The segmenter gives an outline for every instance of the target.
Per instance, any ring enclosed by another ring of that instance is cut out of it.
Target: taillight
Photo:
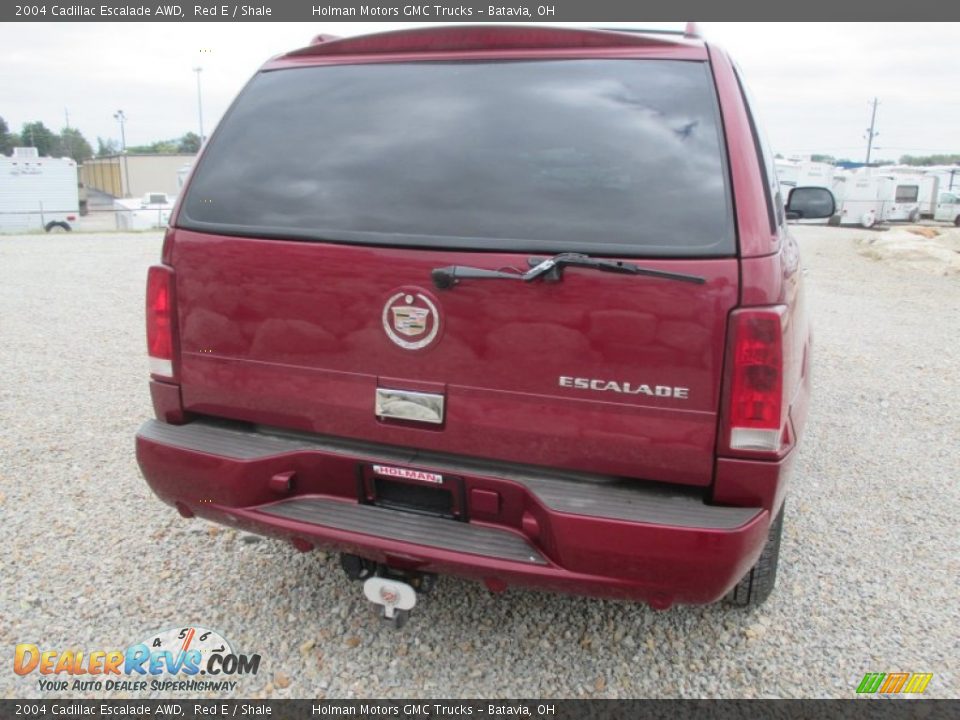
[[[174,377],[173,366],[174,272],[166,266],[153,266],[148,269],[147,286],[146,312],[147,340],[150,372],[154,375],[170,379]]]
[[[784,388],[782,308],[736,310],[731,316],[731,335],[733,343],[728,423],[730,449],[735,450],[779,452],[784,432],[783,424]]]

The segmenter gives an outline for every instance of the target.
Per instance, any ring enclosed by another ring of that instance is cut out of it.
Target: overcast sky
[[[198,131],[196,76],[191,69],[201,65],[204,126],[207,135],[245,81],[267,57],[306,44],[316,32],[350,35],[403,27],[403,23],[77,23],[0,24],[0,114],[15,131],[26,121],[40,120],[55,131],[64,127],[67,108],[71,127],[79,128],[96,148],[96,137],[120,138],[113,112],[122,108],[127,116],[127,145],[137,145]],[[956,48],[960,42],[960,23],[877,23],[836,24],[701,23],[705,35],[726,47],[742,68],[756,98],[774,150],[784,154],[819,152],[862,160],[872,97],[880,97],[876,159],[940,152],[960,152],[960,88],[957,83]],[[640,22],[619,25],[645,26]]]

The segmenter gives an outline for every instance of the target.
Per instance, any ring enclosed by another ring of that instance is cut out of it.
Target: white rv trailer
[[[835,176],[832,188],[837,202],[839,221],[840,225],[860,225],[868,228],[878,223],[893,221],[916,221],[920,216],[919,201],[920,175],[876,174],[869,171],[839,173]]]
[[[780,186],[784,186],[784,196],[794,187],[818,187],[831,188],[835,170],[834,166],[828,163],[814,162],[807,160],[785,159],[779,159],[774,162]]]
[[[934,212],[933,216],[935,220],[953,223],[956,226],[960,227],[960,187],[956,190],[951,192],[944,192],[940,193]]]
[[[164,192],[148,192],[141,198],[129,198],[115,199],[114,203],[116,214],[116,224],[118,230],[144,230],[165,227],[168,223],[171,212],[174,206],[174,200]]]
[[[890,165],[876,168],[872,171],[876,174],[909,175],[920,176],[919,185],[919,201],[920,217],[933,217],[940,193],[960,191],[960,165],[917,166],[901,165]]]
[[[0,156],[0,232],[20,232],[32,230],[71,230],[79,215],[78,178],[76,163],[72,159],[40,157],[36,148],[14,148],[12,156]]]
[[[940,177],[935,174],[930,173],[926,173],[921,177],[919,198],[920,212],[921,217],[932,217],[934,213],[938,198],[940,194]]]
[[[941,193],[947,192],[956,194],[960,192],[960,167],[938,166],[924,169],[920,188],[920,211],[922,217],[933,217]]]
[[[894,181],[892,205],[889,196],[884,199],[887,204],[885,220],[894,222],[899,221],[915,222],[920,219],[920,188],[922,176],[918,174],[893,174],[889,176]]]

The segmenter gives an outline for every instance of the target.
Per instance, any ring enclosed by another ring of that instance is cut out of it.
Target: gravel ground
[[[88,650],[121,648],[157,629],[198,624],[218,630],[241,650],[262,654],[261,672],[240,682],[239,697],[849,697],[865,671],[933,671],[927,696],[957,697],[960,654],[960,535],[957,531],[960,406],[960,282],[885,264],[858,255],[853,240],[865,231],[800,227],[815,333],[815,399],[788,506],[779,586],[766,606],[750,613],[715,607],[682,607],[659,613],[641,606],[515,590],[494,597],[474,583],[444,577],[401,633],[373,619],[358,585],[344,582],[334,555],[297,553],[287,545],[184,519],[154,499],[139,476],[133,453],[133,432],[150,413],[141,312],[145,268],[159,257],[160,234],[1,237],[0,244],[0,531],[0,647],[5,647],[0,696],[38,697],[37,673],[21,679],[10,671],[15,643]]]

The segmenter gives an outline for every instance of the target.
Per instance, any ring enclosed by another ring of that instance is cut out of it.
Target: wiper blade
[[[540,258],[532,257],[528,259],[531,269],[524,273],[517,271],[512,272],[464,266],[451,266],[434,269],[431,274],[435,286],[439,289],[450,289],[462,279],[509,279],[530,282],[541,277],[548,281],[557,281],[561,279],[561,269],[565,266],[587,267],[601,271],[655,277],[699,284],[707,282],[704,277],[682,273],[645,268],[629,262],[595,258],[579,253],[562,253],[550,258]]]
[[[526,275],[532,275],[531,279],[542,276],[552,279],[559,279],[559,269],[565,266],[587,267],[602,271],[664,278],[699,284],[705,283],[705,277],[669,271],[664,271],[641,267],[636,263],[595,258],[579,253],[563,253],[550,258],[529,258],[528,262],[532,267]]]

